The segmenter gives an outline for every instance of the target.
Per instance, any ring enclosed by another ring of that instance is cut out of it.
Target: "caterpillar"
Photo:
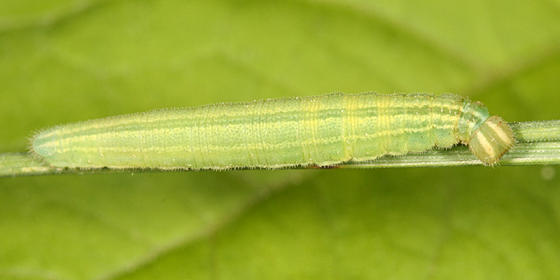
[[[138,168],[199,170],[203,169],[220,170],[239,168],[283,168],[297,166],[312,166],[327,167],[350,161],[369,161],[385,155],[399,155],[422,152],[434,148],[449,148],[457,144],[466,144],[474,155],[486,165],[493,165],[516,143],[511,129],[499,116],[490,116],[486,107],[479,102],[472,102],[467,98],[458,95],[402,94],[386,94],[364,93],[360,94],[334,94],[319,96],[259,100],[245,103],[226,103],[187,108],[162,110],[98,119],[54,127],[40,132],[32,138],[31,151],[50,166],[70,168]]]

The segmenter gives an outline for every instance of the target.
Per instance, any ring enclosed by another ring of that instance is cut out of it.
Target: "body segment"
[[[472,151],[487,164],[492,164],[514,143],[510,132],[498,121],[484,127],[484,131],[479,129],[489,117],[486,108],[478,103],[473,103],[457,95],[394,94],[390,95],[372,94],[333,94],[321,96],[264,100],[245,103],[221,104],[190,108],[156,111],[101,119],[55,127],[44,131],[35,136],[32,143],[33,151],[49,164],[58,167],[83,168],[103,168],[213,169],[248,168],[275,168],[313,165],[324,166],[333,165],[352,160],[359,161],[371,160],[386,154],[400,155],[410,152],[421,152],[435,147],[447,148],[459,142],[468,144],[474,135],[493,133],[497,136],[486,141],[478,135],[476,142],[478,152]],[[496,140],[505,142],[500,147],[488,149]]]

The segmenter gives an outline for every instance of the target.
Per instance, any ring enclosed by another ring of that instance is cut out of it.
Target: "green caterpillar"
[[[200,107],[155,111],[100,119],[55,127],[38,133],[32,140],[32,152],[51,166],[74,168],[114,168],[201,169],[220,170],[238,168],[280,168],[296,166],[331,166],[350,161],[369,161],[384,155],[401,155],[414,152],[422,152],[436,147],[448,148],[458,143],[467,144],[474,155],[486,165],[494,165],[515,143],[511,129],[500,117],[490,116],[487,109],[482,104],[457,95],[395,94],[387,95],[369,93],[365,94],[334,94],[321,96],[272,99],[242,103],[208,105]]]

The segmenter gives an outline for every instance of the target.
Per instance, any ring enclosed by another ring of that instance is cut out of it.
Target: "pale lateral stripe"
[[[92,152],[96,153],[101,151],[106,152],[177,152],[189,150],[188,143],[185,145],[161,146],[153,147],[132,147],[128,146],[124,147],[68,147],[57,149],[55,152],[59,154],[69,152]],[[421,128],[404,128],[397,131],[393,130],[389,130],[369,135],[354,136],[355,140],[370,140],[382,136],[395,136],[407,133],[413,133],[424,132],[430,129],[430,127],[425,127]],[[297,142],[289,142],[269,144],[263,144],[258,142],[247,144],[253,149],[265,150],[268,149],[279,149],[299,146],[303,143]],[[235,151],[246,150],[247,146],[243,145],[229,146],[225,146],[208,144],[207,149],[214,152],[219,151]],[[333,137],[323,138],[314,141],[310,139],[303,141],[304,145],[316,144],[325,145],[342,141],[342,136],[337,136]],[[435,129],[452,129],[455,125],[443,125],[441,126],[434,126]],[[199,146],[199,147],[193,149],[200,150],[203,148]]]
[[[494,157],[495,155],[495,151],[487,139],[485,135],[479,131],[478,130],[477,137],[477,138],[479,142],[484,149],[484,150],[490,157]]]
[[[476,116],[476,118],[481,119],[484,117],[483,114],[477,111],[473,110],[471,110],[470,113],[472,116]]]
[[[63,125],[55,127],[51,130],[46,131],[41,134],[42,137],[48,137],[53,135],[57,132],[59,132],[58,136],[61,136],[89,130],[93,128],[98,129],[106,128],[123,125],[136,124],[149,124],[161,121],[192,120],[195,118],[200,117],[199,113],[193,113],[198,110],[205,107],[220,106],[228,106],[226,105],[207,105],[200,107],[190,107],[182,109],[173,109],[168,111],[164,110],[153,111],[137,114],[132,114],[93,120],[80,123],[81,126],[70,128]],[[224,118],[233,117],[252,117],[260,113],[254,110],[243,111],[244,114],[232,113],[225,111],[221,111],[219,116]],[[430,103],[428,99],[422,100],[418,103],[408,103],[400,104],[393,108],[419,108],[428,106]],[[433,106],[444,108],[450,111],[455,110],[461,111],[464,105],[460,105],[441,103],[437,103]],[[229,105],[236,105],[250,107],[258,103],[233,103]],[[356,107],[357,110],[372,108],[366,104],[362,104],[358,103]],[[279,110],[271,113],[292,113],[296,110],[283,111]],[[150,119],[138,121],[138,117],[144,117],[150,114]],[[60,133],[59,129],[63,127],[66,129]],[[99,124],[100,119],[105,122]],[[329,109],[335,110],[338,108],[330,108]],[[353,97],[356,95],[349,95],[348,96]],[[474,115],[475,112],[470,113]]]
[[[36,146],[38,148],[57,146],[60,141],[65,145],[92,140],[99,138],[113,137],[117,134],[125,135],[128,134],[127,137],[139,137],[148,133],[153,134],[178,134],[190,130],[189,126],[181,128],[160,128],[143,130],[139,130],[131,132],[127,131],[119,132],[106,132],[95,134],[74,136],[66,138],[49,140]],[[203,130],[207,131],[216,129],[216,127],[228,127],[228,129],[236,130],[245,129],[252,125],[246,123],[244,124],[220,125],[213,125],[201,127],[197,127],[198,130]],[[453,115],[441,115],[440,117],[443,122],[453,122],[457,116]],[[373,120],[377,120],[378,116],[373,116],[368,118],[359,118],[357,123],[370,122]],[[296,121],[281,121],[292,126],[297,126],[302,120],[298,120]],[[421,121],[427,121],[432,117],[428,115],[421,115],[414,118],[422,118]],[[328,118],[321,121],[327,122],[335,119],[339,119],[342,117],[337,117],[335,118]]]
[[[502,128],[498,127],[495,123],[491,122],[486,122],[487,124],[495,133],[504,143],[511,144],[511,140]]]

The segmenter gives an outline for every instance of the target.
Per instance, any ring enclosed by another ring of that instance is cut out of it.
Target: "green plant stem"
[[[57,168],[51,167],[39,161],[32,158],[29,154],[25,153],[7,153],[5,154],[0,154],[0,177],[13,176],[35,175],[48,174],[54,174],[60,172],[61,170]]]
[[[560,119],[550,121],[542,121],[510,123],[517,141],[516,145],[500,160],[499,165],[545,165],[560,164]],[[336,167],[345,168],[377,168],[400,167],[428,167],[482,165],[480,161],[473,156],[466,146],[457,146],[446,150],[433,150],[418,154],[410,154],[399,156],[385,156],[369,162],[349,162]],[[57,168],[49,166],[25,153],[7,153],[0,155],[0,177],[14,176],[41,175],[65,173],[103,172],[114,171],[107,169],[96,169],[88,170]]]
[[[520,122],[508,123],[512,128],[515,137],[518,143],[548,142],[560,141],[560,120],[551,120],[549,121],[540,121],[524,122]]]
[[[419,154],[410,154],[403,156],[385,156],[374,161],[364,162],[350,162],[340,166],[342,168],[378,168],[401,167],[429,167],[456,166],[483,165],[465,146],[459,146],[448,150],[435,150],[426,152]],[[539,142],[537,143],[519,143],[501,159],[497,165],[545,165],[560,164],[560,142]]]

